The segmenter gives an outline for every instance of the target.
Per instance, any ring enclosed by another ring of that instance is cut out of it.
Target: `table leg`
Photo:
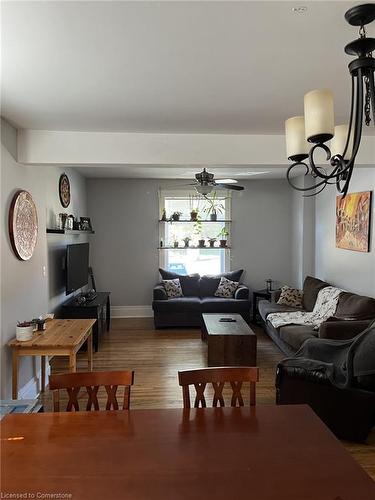
[[[111,314],[110,311],[110,299],[108,295],[106,306],[106,315],[107,331],[111,330],[110,329]]]
[[[42,355],[41,358],[41,392],[45,392],[45,384],[46,366],[46,356]]]
[[[93,371],[93,339],[92,328],[89,336],[87,340],[87,351],[88,367],[89,371]]]
[[[69,371],[72,372],[76,372],[76,352],[71,352],[69,358]]]
[[[12,356],[12,398],[17,400],[18,396],[18,353],[17,349],[13,349]]]

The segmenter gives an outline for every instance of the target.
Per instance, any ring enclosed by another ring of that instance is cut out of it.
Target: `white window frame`
[[[160,220],[162,212],[165,207],[165,198],[177,198],[187,199],[191,195],[197,195],[196,189],[192,188],[181,187],[172,189],[164,188],[159,188],[159,220]],[[220,191],[226,199],[224,218],[226,220],[231,220],[231,204],[232,200],[230,191],[217,190],[220,198]],[[224,268],[221,272],[226,272],[230,271],[231,257],[231,248],[227,248],[222,250],[224,258],[223,261]],[[159,267],[165,269],[167,265],[167,254],[168,250],[163,249],[159,249]],[[159,246],[161,241],[166,242],[166,223],[158,222],[159,226]],[[231,247],[232,235],[232,223],[225,223],[225,227],[229,232],[229,247]]]

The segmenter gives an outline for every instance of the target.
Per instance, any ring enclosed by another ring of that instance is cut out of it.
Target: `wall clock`
[[[9,232],[11,244],[17,258],[24,261],[28,260],[32,257],[37,242],[38,228],[38,221],[36,205],[30,193],[23,190],[18,190],[15,194],[12,200],[9,212]]]
[[[64,173],[60,176],[59,183],[59,194],[61,205],[65,208],[69,207],[71,195],[70,194],[70,184],[68,176]]]

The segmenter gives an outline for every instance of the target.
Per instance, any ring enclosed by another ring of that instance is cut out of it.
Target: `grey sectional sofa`
[[[334,317],[323,323],[317,331],[312,326],[298,325],[289,325],[283,326],[277,329],[267,320],[269,314],[275,312],[301,311],[301,309],[277,304],[278,294],[274,293],[271,301],[263,300],[259,302],[258,306],[260,315],[263,321],[263,325],[266,332],[273,340],[283,353],[292,357],[307,339],[312,338],[349,339],[362,332],[371,322],[375,317],[375,299],[347,292],[342,292],[339,297],[337,309]],[[308,311],[312,311],[314,307],[319,291],[330,284],[313,277],[306,277],[303,288],[303,310]]]
[[[225,298],[215,297],[214,294],[220,281],[220,277],[223,276],[233,281],[240,281],[244,270],[234,271],[215,276],[201,276],[197,274],[185,276],[159,269],[162,279],[172,279],[179,278],[184,296],[176,298],[168,298],[164,286],[160,283],[154,287],[152,305],[154,313],[155,328],[174,327],[202,327],[202,313],[236,313],[241,314],[245,321],[250,322],[250,312],[251,304],[249,298],[249,289],[244,285],[239,285],[235,293],[233,298]]]

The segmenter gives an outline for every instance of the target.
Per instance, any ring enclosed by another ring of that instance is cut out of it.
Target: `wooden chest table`
[[[244,320],[240,314],[222,314],[206,313],[202,315],[204,320],[206,337],[208,345],[208,366],[256,366],[256,360],[257,338],[255,334]],[[235,322],[220,322],[220,318],[232,318],[236,320]]]
[[[13,399],[17,399],[18,395],[18,362],[20,356],[41,356],[41,386],[43,392],[45,389],[45,356],[69,356],[69,371],[76,372],[76,353],[87,339],[87,347],[88,369],[92,371],[93,362],[92,357],[92,329],[96,320],[92,319],[55,319],[46,323],[46,330],[42,332],[35,332],[32,339],[28,341],[17,341],[15,338],[8,342],[8,346],[12,348],[12,395]]]

